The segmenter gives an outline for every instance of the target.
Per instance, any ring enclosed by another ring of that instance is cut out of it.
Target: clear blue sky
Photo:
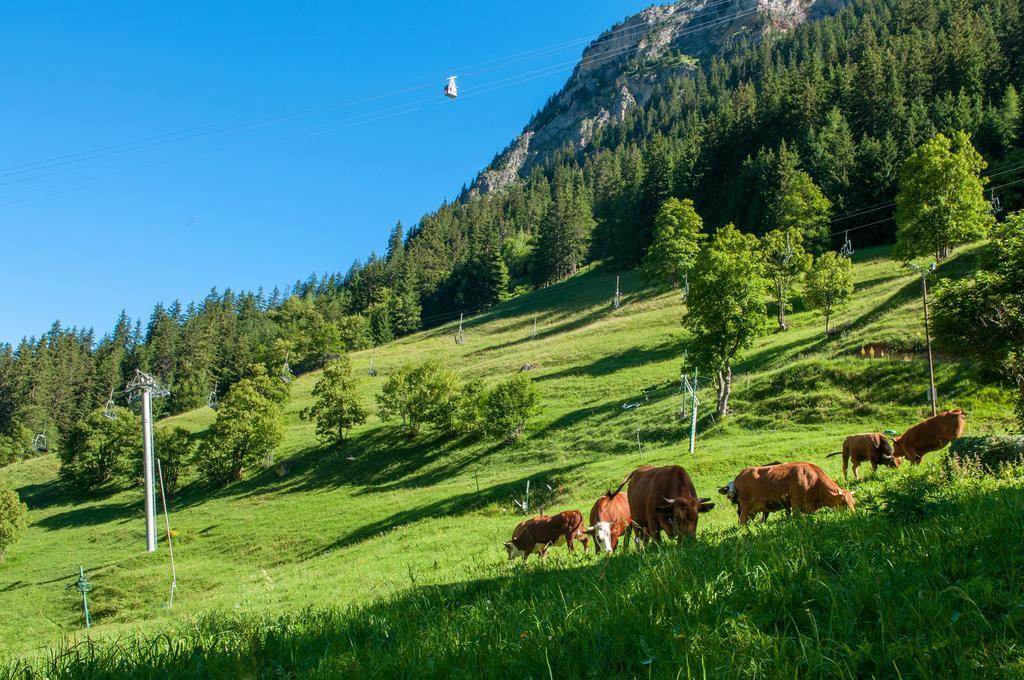
[[[145,323],[155,301],[200,299],[211,286],[269,290],[316,272],[346,270],[353,259],[384,248],[387,232],[399,218],[408,226],[457,191],[520,131],[527,120],[566,79],[586,43],[567,41],[592,37],[650,2],[415,2],[6,3],[0,33],[5,66],[0,77],[6,104],[0,110],[0,343],[44,332],[54,320],[106,333],[122,308]],[[452,103],[439,94],[449,73],[458,74],[464,97]],[[522,53],[561,45],[563,49],[516,57]],[[108,147],[98,153],[59,158]]]

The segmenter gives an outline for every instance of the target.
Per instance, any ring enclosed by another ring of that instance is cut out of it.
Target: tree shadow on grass
[[[59,512],[37,520],[34,524],[47,530],[57,530],[74,527],[101,525],[117,521],[125,522],[142,516],[144,504],[140,501],[129,501],[122,503],[113,503],[109,502],[101,504],[91,503],[75,507],[63,512]]]
[[[403,526],[428,519],[461,515],[480,509],[495,502],[506,501],[522,490],[529,479],[535,482],[539,479],[553,480],[574,470],[576,465],[569,464],[546,469],[517,479],[496,484],[482,489],[448,496],[436,501],[411,508],[400,510],[383,519],[357,527],[334,541],[303,556],[303,558],[310,558],[338,549],[348,547],[394,530]]]
[[[576,375],[581,375],[591,377],[603,377],[624,370],[641,367],[648,364],[660,362],[673,358],[680,358],[687,343],[683,340],[662,343],[655,347],[631,347],[616,353],[605,355],[587,365],[570,367],[559,371],[538,376],[537,382],[553,380]]]

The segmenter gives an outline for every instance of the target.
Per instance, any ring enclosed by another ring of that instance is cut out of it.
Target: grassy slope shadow
[[[81,645],[63,650],[37,670],[54,677],[185,677],[199,673],[213,677],[264,676],[612,677],[698,675],[709,677],[1003,677],[1024,671],[1019,618],[1024,607],[1020,579],[1024,545],[997,539],[1024,529],[1024,484],[1019,476],[1011,481],[971,480],[932,486],[944,499],[923,519],[910,518],[876,503],[875,512],[826,513],[731,530],[681,546],[667,544],[606,559],[558,555],[546,561],[496,568],[481,578],[455,586],[423,587],[369,606],[347,610],[317,610],[275,618],[208,616],[174,638]]]

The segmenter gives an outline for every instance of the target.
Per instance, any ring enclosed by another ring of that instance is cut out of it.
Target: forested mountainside
[[[314,369],[335,353],[368,346],[489,305],[507,296],[572,275],[580,265],[599,259],[624,268],[637,264],[650,241],[654,214],[668,197],[692,198],[708,232],[730,222],[758,235],[780,226],[798,226],[819,248],[847,235],[858,245],[890,241],[895,230],[891,217],[900,164],[916,146],[937,132],[967,131],[989,164],[985,171],[1004,210],[1022,206],[1024,154],[1018,90],[1024,85],[1024,2],[1020,0],[859,0],[848,3],[712,1],[654,8],[624,22],[591,44],[566,87],[537,114],[517,140],[455,202],[446,203],[404,233],[400,224],[393,229],[386,254],[357,261],[346,273],[311,277],[282,293],[215,291],[196,304],[157,305],[146,326],[122,316],[107,335],[59,325],[16,346],[0,346],[0,463],[30,451],[33,434],[45,431],[54,444],[85,414],[114,396],[137,366],[155,374],[173,393],[162,407],[174,413],[196,407],[260,364],[273,371]]]

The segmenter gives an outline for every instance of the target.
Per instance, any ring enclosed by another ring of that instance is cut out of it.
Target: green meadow
[[[479,439],[442,439],[428,432],[411,441],[373,415],[340,450],[319,444],[312,423],[298,419],[319,375],[298,376],[286,407],[286,437],[267,467],[248,471],[244,480],[218,491],[191,477],[169,507],[179,587],[169,608],[170,562],[163,535],[157,554],[146,554],[140,488],[75,499],[58,485],[56,457],[41,456],[0,469],[0,481],[16,488],[30,508],[30,526],[0,567],[0,650],[8,674],[91,677],[262,676],[449,676],[856,677],[920,677],[944,672],[979,677],[1022,675],[1024,490],[1019,470],[988,477],[971,470],[942,471],[933,453],[919,469],[861,470],[858,512],[787,519],[777,514],[764,525],[737,528],[735,510],[715,491],[744,466],[782,459],[815,461],[841,483],[839,448],[846,433],[906,428],[929,414],[919,278],[899,267],[882,248],[856,252],[854,301],[833,320],[843,331],[825,337],[823,317],[796,304],[789,332],[768,331],[734,368],[733,416],[716,423],[712,383],[700,376],[697,452],[688,453],[688,399],[678,385],[688,338],[680,292],[646,288],[634,272],[622,275],[623,305],[611,308],[616,273],[593,268],[565,282],[516,298],[465,322],[465,344],[454,343],[455,322],[381,346],[373,356],[377,377],[368,376],[371,351],[353,353],[363,401],[375,413],[374,396],[389,373],[406,363],[438,358],[465,378],[497,382],[529,363],[544,406],[523,443],[514,448]],[[514,504],[529,495],[530,512],[578,508],[586,514],[596,498],[641,463],[684,465],[701,495],[715,497],[717,508],[701,517],[696,540],[605,557],[556,549],[546,559],[508,565],[502,545],[523,515]],[[939,353],[935,356],[940,408],[964,408],[970,436],[1013,430],[1012,393],[963,360]],[[971,270],[983,245],[963,248],[939,268],[938,277],[958,277]],[[67,589],[81,565],[87,569],[94,626],[84,630],[79,593]],[[161,421],[160,426],[182,425],[201,437],[216,413],[206,408]]]

